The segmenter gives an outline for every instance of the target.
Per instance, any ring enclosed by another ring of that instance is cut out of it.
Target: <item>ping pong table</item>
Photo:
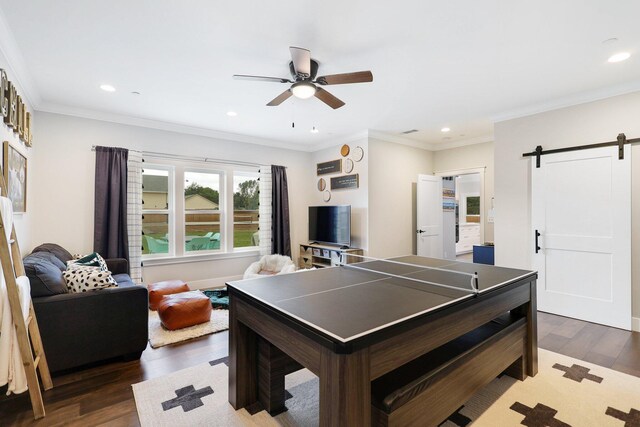
[[[371,425],[371,382],[380,377],[510,311],[526,318],[526,332],[522,363],[524,374],[534,376],[537,372],[536,272],[415,256],[404,256],[383,260],[363,258],[359,262],[336,267],[227,283],[230,298],[229,347],[229,401],[236,410],[260,401],[271,409],[261,396],[284,391],[284,374],[293,370],[287,363],[305,367],[319,377],[320,425]],[[281,370],[282,384],[272,384],[273,370]],[[277,353],[286,354],[288,362],[277,363]]]

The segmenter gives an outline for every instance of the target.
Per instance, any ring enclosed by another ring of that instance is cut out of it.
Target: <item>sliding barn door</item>
[[[532,229],[534,247],[533,266],[538,272],[538,310],[630,330],[631,326],[631,174],[630,147],[626,144],[623,159],[619,159],[618,147],[608,147],[545,155],[540,158],[540,167],[536,168],[535,157],[532,162]]]

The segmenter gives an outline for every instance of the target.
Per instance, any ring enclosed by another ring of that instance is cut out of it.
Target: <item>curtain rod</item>
[[[144,156],[163,159],[170,159],[208,163],[213,163],[234,165],[243,166],[260,167],[269,165],[253,163],[250,162],[234,161],[209,157],[202,157],[188,156],[175,154],[134,150],[129,151],[135,151],[140,153]],[[95,151],[97,146],[93,145],[90,151]]]

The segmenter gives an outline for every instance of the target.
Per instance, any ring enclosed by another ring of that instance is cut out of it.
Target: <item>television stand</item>
[[[343,257],[346,264],[356,263],[363,260],[358,257],[343,256],[343,254],[359,255],[363,256],[363,250],[358,248],[353,248],[342,246],[338,246],[324,245],[313,242],[314,243],[300,244],[300,251],[299,268],[307,269],[312,267],[321,268],[336,266],[340,265],[340,261]]]

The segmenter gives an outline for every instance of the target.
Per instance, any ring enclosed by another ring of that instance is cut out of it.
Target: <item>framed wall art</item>
[[[3,166],[4,178],[7,185],[7,196],[12,202],[13,209],[14,213],[22,213],[26,212],[27,171],[27,161],[26,157],[12,146],[6,140],[3,145]]]

